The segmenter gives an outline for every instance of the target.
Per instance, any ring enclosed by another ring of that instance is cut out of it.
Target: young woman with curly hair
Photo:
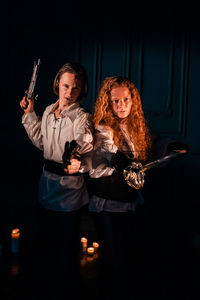
[[[105,281],[109,285],[111,294],[116,291],[115,299],[121,299],[125,296],[123,287],[126,282],[128,272],[127,267],[130,262],[124,259],[130,257],[127,251],[133,251],[133,235],[136,207],[140,206],[143,202],[143,198],[140,191],[135,190],[126,183],[122,176],[120,170],[130,162],[134,160],[143,163],[148,160],[149,155],[151,151],[151,135],[145,119],[139,92],[135,85],[127,78],[119,76],[112,76],[105,79],[100,88],[96,101],[93,120],[95,129],[95,133],[94,137],[95,141],[92,162],[92,169],[90,170],[91,184],[89,209],[94,217],[94,221],[103,247],[106,270],[105,274],[111,279]],[[119,157],[119,152],[124,154],[123,158]]]
[[[136,250],[137,232],[135,228],[143,227],[143,210],[144,204],[143,195],[140,189],[135,189],[129,186],[123,177],[123,169],[134,161],[144,164],[153,159],[166,155],[168,150],[178,149],[176,147],[181,145],[169,139],[157,137],[157,141],[153,136],[149,128],[145,119],[140,95],[137,88],[129,79],[119,76],[112,76],[105,79],[100,88],[96,101],[94,115],[95,139],[92,162],[92,167],[90,170],[91,184],[89,209],[94,217],[94,221],[101,241],[103,250],[107,277],[105,282],[110,289],[111,295],[115,294],[114,299],[127,299],[125,293],[131,292],[132,300],[134,297],[134,290],[141,282],[141,278],[134,262],[134,254]]]
[[[120,149],[123,145],[124,135],[128,136],[129,142],[132,143],[131,151],[134,144],[134,158],[137,160],[144,161],[148,158],[148,153],[151,147],[151,139],[148,127],[145,120],[140,95],[135,85],[126,78],[118,76],[113,76],[105,79],[99,92],[95,107],[94,119],[95,129],[100,125],[104,125],[109,126],[113,133],[113,139],[116,146]]]

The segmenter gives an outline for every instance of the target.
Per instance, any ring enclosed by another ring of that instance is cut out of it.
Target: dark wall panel
[[[106,76],[119,75],[130,77],[140,91],[147,119],[151,127],[160,133],[184,142],[189,145],[190,153],[167,170],[165,175],[160,171],[160,176],[155,175],[157,180],[150,185],[151,192],[162,200],[161,194],[163,184],[168,191],[167,204],[170,210],[172,201],[178,212],[190,220],[195,215],[194,230],[200,230],[200,223],[198,219],[200,212],[200,206],[197,198],[191,197],[191,191],[198,193],[198,183],[200,163],[200,132],[199,128],[200,94],[199,84],[200,54],[199,5],[177,6],[172,3],[163,3],[155,9],[152,4],[143,6],[142,2],[129,11],[126,6],[121,9],[120,14],[116,14],[112,5],[103,6],[84,13],[85,2],[81,4],[81,8],[72,3],[67,8],[60,5],[48,6],[48,12],[46,6],[41,3],[33,8],[29,14],[24,13],[20,5],[15,13],[13,6],[9,8],[2,19],[1,34],[1,47],[2,55],[1,68],[2,96],[1,101],[2,112],[0,120],[1,130],[1,146],[3,162],[2,173],[2,193],[7,196],[0,203],[0,218],[4,228],[9,228],[18,224],[28,224],[27,232],[34,222],[37,199],[37,187],[43,164],[42,153],[33,146],[29,140],[21,123],[22,112],[19,107],[19,102],[28,86],[32,70],[34,60],[40,58],[42,62],[38,78],[37,89],[39,96],[36,106],[36,112],[41,115],[45,107],[57,99],[52,90],[53,79],[58,69],[67,61],[79,61],[87,69],[89,80],[89,94],[83,105],[92,112],[100,84]],[[168,180],[173,179],[173,188],[169,189]],[[158,187],[164,177],[165,182]]]

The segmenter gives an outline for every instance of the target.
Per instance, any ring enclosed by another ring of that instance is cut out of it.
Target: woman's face
[[[113,113],[117,116],[122,119],[126,118],[130,113],[132,105],[132,102],[130,90],[126,87],[115,87],[117,88],[113,88],[111,92],[111,102]]]
[[[74,74],[66,72],[67,73],[62,74],[62,75],[59,82],[59,103],[62,108],[67,107],[76,102],[76,101],[80,94],[81,90],[81,81],[76,79]]]

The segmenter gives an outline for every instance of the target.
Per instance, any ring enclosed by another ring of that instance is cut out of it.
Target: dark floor
[[[189,238],[178,246],[168,240],[166,243],[157,242],[154,246],[150,245],[148,239],[138,248],[134,259],[130,258],[130,262],[133,273],[138,275],[129,274],[129,283],[127,283],[127,295],[119,299],[138,299],[142,300],[149,299],[186,299],[190,300],[195,299],[199,299],[200,271],[200,236],[197,232],[193,234],[188,234]],[[23,248],[18,253],[14,254],[8,251],[0,255],[0,300],[38,300],[45,299],[54,300],[59,298],[54,298],[49,291],[48,284],[44,282],[46,274],[41,272],[37,250],[34,254],[34,248],[28,254],[27,249]],[[80,251],[80,271],[82,288],[79,292],[79,299],[95,300],[106,299],[117,299],[113,296],[108,294],[107,285],[109,281],[106,283],[104,279],[106,274],[102,262],[102,252],[100,248],[96,256],[90,257]],[[72,299],[64,297],[63,299]]]

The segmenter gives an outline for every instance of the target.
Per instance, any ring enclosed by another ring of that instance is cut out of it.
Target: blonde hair
[[[135,156],[136,160],[145,161],[151,148],[151,140],[150,131],[146,123],[142,106],[140,94],[134,84],[127,78],[119,76],[114,76],[105,78],[100,88],[99,93],[96,99],[93,122],[96,129],[99,124],[103,124],[112,128],[114,136],[114,142],[120,150],[123,140],[122,135],[120,129],[120,122],[126,123],[130,138],[135,147],[136,151],[136,155]],[[117,87],[126,87],[130,90],[132,103],[130,114],[124,119],[119,119],[113,112],[110,99],[111,90]]]

